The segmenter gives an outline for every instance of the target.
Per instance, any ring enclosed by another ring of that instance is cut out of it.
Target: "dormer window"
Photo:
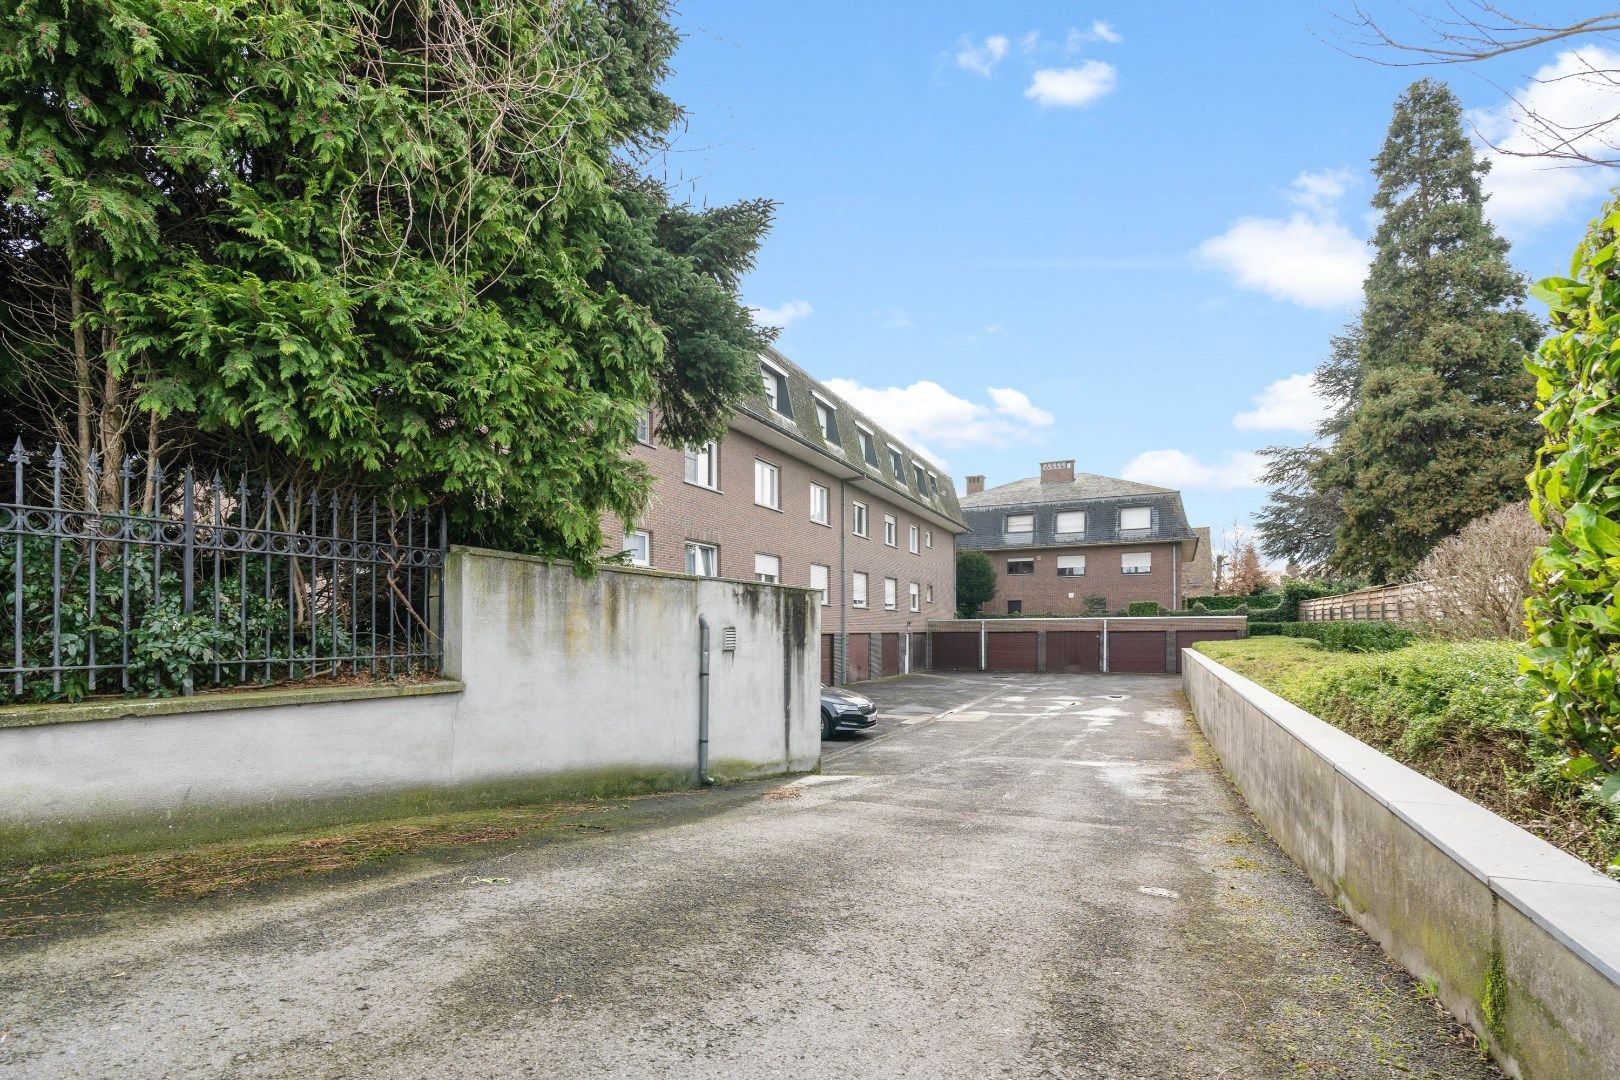
[[[765,400],[771,410],[785,417],[791,417],[787,381],[785,374],[770,365],[762,363],[760,368]]]
[[[926,477],[923,468],[914,462],[912,465],[912,470],[915,486],[919,494],[927,495],[928,491],[926,483]]]
[[[835,408],[829,403],[817,398],[814,403],[818,427],[827,442],[837,445],[840,441],[838,433],[836,414]]]
[[[892,471],[897,481],[903,484],[905,480],[904,458],[901,452],[891,445],[889,448]]]
[[[878,459],[875,447],[875,442],[871,432],[863,428],[857,428],[861,454],[864,461],[875,468],[878,464]]]
[[[1149,531],[1152,527],[1152,512],[1150,507],[1129,507],[1120,509],[1119,529],[1123,532]]]

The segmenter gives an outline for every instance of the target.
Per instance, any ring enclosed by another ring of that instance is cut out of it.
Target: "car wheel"
[[[823,740],[832,738],[836,731],[836,726],[832,718],[824,714],[822,718],[822,736]]]

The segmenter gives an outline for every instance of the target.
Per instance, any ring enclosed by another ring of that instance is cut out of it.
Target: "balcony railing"
[[[1021,545],[1029,545],[1034,543],[1034,532],[1021,532],[1019,533],[1004,533],[1002,539],[1004,545],[1012,546]]]

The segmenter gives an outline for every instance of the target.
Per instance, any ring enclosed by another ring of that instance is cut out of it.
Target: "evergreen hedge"
[[[1330,649],[1353,652],[1383,652],[1402,648],[1413,643],[1417,638],[1412,630],[1398,623],[1379,621],[1332,621],[1328,622],[1250,621],[1247,630],[1250,637],[1283,636],[1316,640]]]

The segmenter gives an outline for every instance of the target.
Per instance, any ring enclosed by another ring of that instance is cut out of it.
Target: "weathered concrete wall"
[[[1510,1074],[1540,1079],[1620,1076],[1620,883],[1190,649],[1184,657],[1182,678],[1198,722],[1253,811],[1313,881],[1411,973],[1435,981],[1443,1004],[1489,1042],[1492,1053]]]
[[[480,789],[588,774],[656,778],[661,787],[695,776],[698,729],[698,615],[713,624],[710,772],[718,778],[815,768],[820,756],[817,608],[807,590],[609,568],[587,582],[565,567],[500,553],[454,549],[445,575],[447,679],[430,685],[245,691],[163,701],[124,701],[0,708],[0,848],[26,846],[47,828],[67,835],[84,823],[209,817],[233,808],[372,798],[406,790]],[[727,626],[737,628],[735,652],[721,649]]]
[[[492,778],[521,772],[591,767],[604,762],[672,769],[695,769],[698,704],[699,615],[712,624],[710,771],[719,776],[813,769],[820,758],[818,607],[807,590],[616,568],[583,582],[567,567],[503,553],[457,548],[447,569],[447,674],[468,684],[457,711],[457,735],[452,770],[456,782]],[[725,628],[736,628],[736,650],[723,650]]]

